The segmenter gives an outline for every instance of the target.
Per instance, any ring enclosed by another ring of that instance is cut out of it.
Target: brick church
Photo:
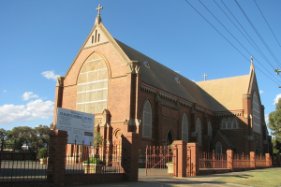
[[[262,153],[270,151],[271,143],[271,138],[268,133],[264,117],[264,110],[259,93],[258,85],[252,58],[249,73],[245,75],[198,82],[194,82],[125,44],[112,36],[102,23],[99,6],[95,23],[91,31],[64,77],[59,77],[56,85],[55,106],[55,117],[57,107],[95,114],[95,126],[102,135],[104,144],[111,145],[119,141],[122,134],[129,132],[135,132],[139,134],[140,142],[139,153],[143,156],[146,145],[166,145],[181,139],[187,142],[197,142],[204,151],[214,150],[219,153],[231,148],[237,153],[253,151]]]

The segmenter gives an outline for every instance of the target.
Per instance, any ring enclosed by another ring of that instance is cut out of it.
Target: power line
[[[260,61],[259,59],[255,58],[255,59],[259,64],[254,65],[258,68],[256,69],[258,69],[265,75],[277,84],[278,84],[278,87],[280,83],[277,83],[281,80],[277,79],[277,77],[273,76],[272,78],[272,71],[271,73],[268,69],[264,68],[264,66]],[[263,69],[258,67],[257,65],[261,65],[263,68]],[[264,70],[267,72],[266,74],[264,71]]]
[[[220,36],[226,40],[228,44],[232,46],[244,59],[248,60],[248,59],[244,53],[239,50],[240,49],[236,47],[230,40],[226,38],[226,36],[217,29],[209,20],[194,7],[188,0],[184,0],[195,12],[215,30]],[[272,79],[272,77],[265,73],[262,68],[257,67],[261,72],[262,73],[268,78],[275,83],[276,83],[277,86],[279,86],[279,84],[276,80]]]
[[[263,69],[256,65],[255,67],[269,79],[275,83],[279,88],[280,84],[277,80],[272,78],[271,74],[269,75],[264,72]]]
[[[274,66],[267,57],[254,40],[248,33],[241,23],[240,22],[233,13],[224,2],[225,1],[221,0],[221,2],[224,7],[227,11],[232,17],[240,27],[243,31],[247,37],[251,42],[252,47],[254,47],[261,55],[264,60],[270,65],[273,70],[276,68]]]
[[[253,0],[256,6],[264,20],[273,36],[276,42],[279,46],[281,49],[281,45],[278,39],[269,23],[266,18],[261,9],[258,5],[256,1],[257,0]]]
[[[226,38],[227,37],[223,35],[209,20],[202,14],[189,2],[187,1],[189,0],[185,0],[185,1],[196,13],[200,15],[200,17],[204,19],[219,35],[226,40],[228,44],[232,46],[239,54],[247,60],[248,59],[246,55],[241,52],[236,46],[231,43],[231,41]]]
[[[227,13],[216,1],[217,0],[213,0],[213,1],[216,5],[223,13],[234,26],[244,37],[248,42],[251,45],[255,48],[251,42],[250,43],[250,39],[252,40],[252,38],[249,39],[248,38],[242,31],[235,22],[231,19]],[[256,58],[258,63],[260,63],[260,64],[264,69],[267,73],[271,74],[272,72],[268,70],[266,66],[259,60]],[[274,71],[274,67],[270,64],[273,69]],[[256,47],[259,49],[257,45]],[[248,34],[247,32],[246,34]]]
[[[234,28],[235,28],[239,31],[241,35],[243,35],[246,40],[247,40],[250,45],[253,45],[244,32],[242,32],[242,31],[239,27],[230,17],[227,13],[221,6],[221,5],[218,4],[216,0],[213,0],[213,1],[215,4],[223,13],[227,18],[234,26]]]
[[[199,0],[199,2],[212,16],[225,30],[228,34],[230,34],[233,39],[238,43],[239,43],[239,44],[248,54],[249,57],[251,53],[240,41],[239,41],[237,37],[235,37],[223,23],[213,14],[207,6],[203,3],[201,2],[203,1]]]
[[[234,0],[236,4],[246,19],[252,28],[255,32],[266,48],[271,55],[274,59],[278,67],[279,65],[279,64],[278,60],[274,54],[271,50],[268,45],[264,40],[263,38],[257,30],[253,23],[252,22],[249,18],[244,10],[241,6],[237,1],[238,0]]]
[[[203,3],[201,2],[203,1],[199,0],[199,2],[212,16],[226,31],[227,33],[231,35],[231,36],[235,41],[239,43],[239,45],[248,53],[249,57],[251,54],[247,48],[240,42],[238,38],[234,36],[224,24],[218,19],[216,15],[214,15],[208,7]],[[271,75],[271,72],[265,67],[263,63],[262,64],[259,60],[256,62],[260,63],[260,64],[264,69],[261,70],[264,72],[263,70],[264,70]]]

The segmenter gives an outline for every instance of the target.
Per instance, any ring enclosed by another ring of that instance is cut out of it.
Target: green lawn
[[[270,168],[268,169],[263,169],[255,170],[240,172],[235,172],[224,175],[219,176],[216,180],[217,181],[228,183],[238,184],[251,186],[258,187],[281,187],[281,168]]]

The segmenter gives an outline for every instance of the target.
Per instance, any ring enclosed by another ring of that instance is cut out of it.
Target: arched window
[[[227,129],[231,129],[232,127],[232,120],[233,119],[229,118],[227,120]]]
[[[142,118],[142,137],[147,138],[152,138],[152,109],[151,105],[149,101],[146,101],[143,107]]]
[[[221,121],[221,125],[220,123],[221,129],[226,129],[227,127],[227,118],[223,118]]]
[[[253,95],[252,106],[252,119],[253,131],[258,132],[256,133],[261,133],[261,113],[260,108],[261,108],[258,96],[255,91]]]
[[[212,135],[212,125],[210,121],[208,121],[208,137],[210,137],[211,139]]]
[[[233,118],[232,123],[232,129],[238,129],[239,127],[238,126],[238,122],[236,118]]]
[[[196,123],[196,128],[197,142],[199,145],[202,145],[202,131],[201,122],[200,118],[197,118]]]
[[[217,143],[216,141],[215,148],[216,154],[222,154],[222,144],[218,141]]]
[[[183,114],[181,125],[182,127],[182,140],[185,140],[183,141],[188,142],[189,137],[188,134],[189,127],[188,123],[188,119],[186,114]]]
[[[105,61],[105,59],[94,53],[90,56],[87,59],[84,63],[79,73],[77,84],[77,91],[76,110],[89,113],[102,113],[104,109],[107,109],[108,91],[108,70]]]
[[[173,135],[171,130],[170,130],[167,135],[167,145],[171,145],[173,142]]]

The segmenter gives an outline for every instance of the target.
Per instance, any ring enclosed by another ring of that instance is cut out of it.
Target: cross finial
[[[254,59],[252,55],[251,58],[250,62],[253,63]]]
[[[205,72],[203,75],[204,79],[205,82],[208,76]]]
[[[99,16],[101,13],[101,11],[103,8],[99,3],[97,8],[96,9]]]

